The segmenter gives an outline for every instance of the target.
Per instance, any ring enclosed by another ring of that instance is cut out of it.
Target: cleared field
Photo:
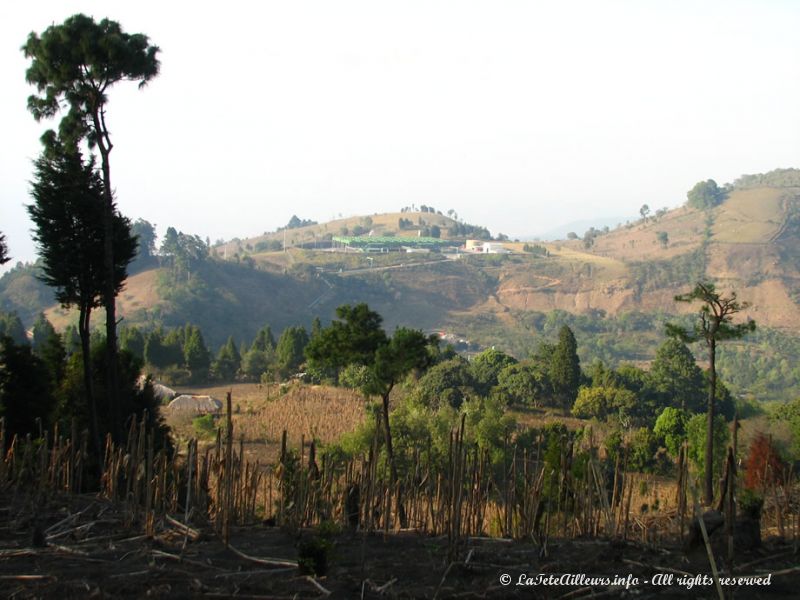
[[[785,219],[785,211],[782,190],[770,188],[755,189],[738,191],[732,194],[717,213],[713,229],[714,241],[734,243],[768,243],[780,229]]]
[[[258,460],[261,464],[272,464],[278,458],[282,433],[286,429],[289,446],[297,448],[303,440],[307,446],[312,439],[324,444],[334,442],[344,433],[353,431],[366,417],[364,397],[356,392],[346,389],[321,386],[289,385],[284,394],[280,392],[281,385],[239,384],[200,388],[181,388],[179,392],[210,396],[225,402],[226,394],[231,391],[235,439],[242,439],[248,461]],[[192,417],[181,415],[165,415],[168,423],[180,439],[186,440],[196,435],[192,423]]]
[[[629,224],[613,230],[609,233],[597,237],[591,249],[592,253],[613,257],[622,261],[661,260],[669,259],[694,249],[700,244],[704,228],[704,217],[702,213],[693,209],[682,207],[669,212],[660,217],[650,217],[646,223],[638,222]],[[659,241],[658,232],[666,232],[668,242],[665,248]],[[575,248],[580,246],[581,241],[568,243],[569,247]]]
[[[622,277],[626,274],[627,268],[623,261],[614,258],[581,251],[572,247],[561,245],[546,245],[552,256],[556,257],[568,262],[574,263],[589,264],[594,268],[593,276],[603,279],[614,279]]]

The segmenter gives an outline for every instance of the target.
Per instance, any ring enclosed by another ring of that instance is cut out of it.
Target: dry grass
[[[672,211],[657,220],[651,219],[646,223],[636,223],[616,229],[608,234],[597,237],[591,253],[612,258],[623,261],[660,260],[670,259],[693,250],[700,244],[705,224],[702,212],[684,207]],[[667,248],[663,248],[656,237],[659,230],[667,233],[669,241]],[[564,247],[580,248],[581,241],[568,242]]]
[[[520,428],[530,428],[541,429],[546,426],[556,423],[561,423],[565,425],[567,429],[573,431],[587,426],[588,422],[585,420],[563,414],[561,411],[553,409],[518,407],[514,407],[508,411],[508,414],[514,417]]]
[[[769,188],[737,191],[723,204],[716,217],[713,229],[715,241],[733,243],[767,243],[780,229],[785,219],[785,213],[783,201],[783,194],[781,190]]]
[[[556,257],[568,262],[572,262],[580,264],[586,263],[591,265],[595,269],[594,274],[602,279],[614,279],[625,275],[628,269],[623,262],[615,258],[600,255],[584,251],[562,244],[546,244],[546,245],[552,256]]]
[[[389,474],[380,457],[378,435],[369,451],[360,456],[319,458],[312,446],[295,452],[283,439],[278,464],[270,471],[246,458],[238,433],[229,402],[223,427],[212,446],[203,450],[190,442],[187,454],[175,456],[154,448],[152,434],[143,424],[131,423],[127,444],[115,445],[108,437],[102,464],[101,493],[112,502],[124,502],[125,522],[143,527],[146,536],[153,538],[163,518],[185,539],[200,539],[192,515],[214,527],[227,546],[233,526],[253,523],[265,517],[294,531],[326,522],[361,527],[363,531],[392,532],[410,526],[422,534],[446,538],[448,561],[463,556],[470,538],[488,536],[534,540],[542,548],[552,539],[634,540],[649,545],[684,538],[693,510],[684,501],[676,511],[671,499],[686,496],[694,487],[684,469],[678,480],[626,472],[619,460],[610,474],[598,461],[595,436],[574,445],[565,438],[559,439],[559,457],[544,459],[542,438],[531,448],[511,444],[498,463],[465,438],[465,419],[451,433],[446,457],[441,462],[423,448],[414,448],[407,458],[411,467],[399,477]],[[71,493],[82,489],[81,480],[85,471],[86,435],[78,445],[56,432],[40,440],[15,438],[8,444],[0,418],[0,441],[10,449],[0,460],[0,492],[17,496],[24,491],[42,499],[60,491]],[[797,544],[800,527],[796,509],[800,490],[792,479],[785,484],[775,483],[768,492],[761,530]],[[303,404],[329,413],[323,418],[341,422],[341,411],[351,404],[346,396],[330,398],[309,387],[285,395],[285,404],[259,416],[273,420]],[[261,564],[295,568],[296,562],[261,558]],[[580,455],[586,460],[582,473],[571,468]],[[332,407],[320,409],[319,401],[327,398]],[[301,428],[309,424],[295,423],[290,413],[288,424]],[[736,477],[732,453],[728,470]]]
[[[338,440],[342,434],[352,431],[365,420],[365,401],[361,395],[353,391],[319,386],[294,386],[286,394],[265,403],[248,414],[239,414],[234,420],[235,425],[246,441],[256,442],[261,441],[279,444],[283,430],[287,432],[288,443],[292,446],[299,446],[302,440],[309,442],[313,439],[325,444]]]
[[[157,287],[158,269],[151,269],[133,275],[126,280],[124,289],[117,298],[117,311],[118,317],[129,317],[138,310],[145,308],[152,309],[161,302]],[[71,324],[77,323],[77,309],[64,309],[55,304],[46,310],[45,314],[48,319],[58,331],[62,331]],[[94,324],[105,323],[105,310],[100,306],[92,312],[92,319]]]
[[[354,430],[365,418],[365,400],[359,393],[346,389],[323,386],[311,386],[296,384],[284,387],[285,392],[281,393],[281,385],[235,384],[187,390],[182,391],[211,396],[224,401],[227,393],[231,392],[234,411],[233,420],[236,440],[243,438],[246,456],[249,461],[257,460],[262,464],[273,464],[278,458],[282,433],[286,429],[289,446],[298,447],[302,440],[309,444],[312,439],[325,444],[338,440],[343,434]],[[167,422],[180,439],[188,439],[196,435],[192,426],[192,417],[183,415],[167,415]]]

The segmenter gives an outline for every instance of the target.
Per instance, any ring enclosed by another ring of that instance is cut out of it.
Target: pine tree
[[[322,326],[320,318],[318,316],[313,319],[311,327],[310,338],[311,340],[318,335],[322,331]]]
[[[33,238],[42,261],[41,279],[55,290],[56,299],[63,306],[77,306],[79,315],[78,327],[83,359],[85,393],[90,409],[93,441],[99,453],[101,432],[97,428],[97,410],[93,387],[90,345],[90,323],[92,310],[101,304],[109,284],[117,295],[126,279],[126,267],[135,254],[136,240],[131,234],[129,221],[114,210],[112,243],[114,252],[113,281],[108,282],[104,261],[105,233],[103,184],[95,170],[93,160],[85,162],[77,147],[67,145],[57,138],[49,137],[46,142],[45,151],[35,162],[34,179],[31,194],[35,203],[27,207],[35,228]],[[120,429],[115,419],[112,431],[118,434]],[[114,395],[108,401],[114,403]]]
[[[8,337],[1,337],[0,342],[0,416],[4,417],[8,443],[16,435],[30,434],[35,437],[39,435],[40,427],[44,432],[50,427],[54,415],[55,401],[49,384],[50,378],[47,367],[43,361],[31,351],[30,345],[17,345]]]
[[[276,342],[270,327],[269,325],[265,325],[257,334],[250,348],[262,351],[270,349],[274,350],[276,346]]]
[[[214,365],[214,376],[223,381],[233,381],[241,366],[241,356],[231,335],[227,341],[220,349],[217,355]]]
[[[210,364],[210,355],[206,346],[199,328],[193,325],[187,335],[184,347],[184,360],[187,367],[192,372],[192,379],[196,381],[202,381],[206,379],[208,375]]]
[[[115,244],[119,237],[111,178],[110,156],[113,146],[106,118],[109,88],[122,81],[138,81],[140,88],[158,75],[160,65],[157,56],[160,48],[150,44],[146,35],[125,33],[117,22],[105,19],[96,24],[93,18],[77,13],[66,19],[63,24],[49,26],[40,36],[31,31],[22,51],[31,62],[26,74],[26,82],[35,86],[38,93],[28,97],[28,109],[37,121],[54,117],[63,107],[69,110],[60,122],[59,135],[70,147],[77,147],[82,140],[87,140],[90,147],[98,149],[101,159],[102,180],[101,195],[102,251],[99,256],[103,267],[103,303],[106,311],[107,393],[114,415],[112,430],[118,438],[121,432],[116,323],[117,268],[119,264],[127,265],[135,254],[135,248],[125,262]],[[44,135],[51,138],[56,135],[51,131]]]
[[[710,466],[715,464],[713,441],[717,392],[716,349],[718,343],[727,340],[738,339],[755,330],[755,322],[751,320],[741,323],[733,324],[733,316],[749,307],[749,303],[738,301],[736,292],[732,292],[730,296],[724,296],[717,292],[713,283],[699,282],[690,293],[675,296],[675,301],[684,303],[701,302],[697,320],[692,330],[673,324],[667,324],[667,334],[689,343],[702,340],[706,343],[709,353],[708,399],[706,419],[706,446],[703,464],[710,467],[705,469],[704,486],[704,498],[706,505],[711,505],[714,497],[713,474]]]
[[[576,400],[581,378],[580,362],[577,353],[577,343],[572,330],[565,324],[559,331],[559,338],[550,361],[550,377],[553,387],[554,395],[565,411],[569,410]]]
[[[50,375],[51,388],[55,390],[63,377],[65,368],[66,352],[64,344],[61,337],[42,312],[40,313],[32,329],[32,350],[44,363]]]
[[[696,364],[695,359],[688,347],[678,339],[669,338],[658,348],[649,372],[649,381],[659,397],[658,411],[667,406],[683,409],[695,413],[705,411],[705,383],[702,371]]]
[[[145,337],[141,330],[138,327],[132,326],[130,327],[123,327],[120,331],[120,348],[129,352],[140,360],[144,361],[145,349]]]
[[[0,233],[0,265],[7,263],[10,259],[4,234]]]
[[[24,326],[16,312],[11,312],[13,313],[0,314],[0,337],[6,336],[12,339],[15,344],[22,345],[27,345],[28,341]]]
[[[282,333],[278,341],[275,352],[278,366],[285,377],[296,372],[304,362],[304,350],[309,341],[307,333],[304,327],[300,326],[292,326],[286,328]]]

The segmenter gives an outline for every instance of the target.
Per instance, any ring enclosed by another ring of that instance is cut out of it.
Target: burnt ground
[[[91,495],[37,499],[0,493],[0,597],[17,599],[128,598],[370,599],[379,598],[583,598],[596,597],[653,598],[718,598],[714,584],[689,587],[687,579],[712,575],[704,547],[687,556],[676,547],[591,540],[550,541],[545,549],[533,543],[479,538],[465,541],[457,552],[457,561],[448,561],[448,540],[409,532],[387,535],[343,532],[331,536],[327,575],[314,577],[303,574],[292,563],[298,559],[298,547],[313,537],[310,532],[293,533],[264,525],[232,528],[229,549],[211,527],[198,527],[188,535],[179,523],[157,518],[151,536],[145,536],[143,523],[133,523],[124,508]],[[770,540],[760,548],[738,557],[732,574],[720,563],[723,575],[771,576],[770,584],[726,586],[726,598],[792,598],[800,595],[800,555],[794,545]],[[560,578],[565,575],[608,578],[612,581],[571,580],[558,585],[516,585],[523,576]],[[639,584],[627,588],[613,583],[614,578],[639,578]],[[508,573],[512,583],[503,586],[500,577]]]

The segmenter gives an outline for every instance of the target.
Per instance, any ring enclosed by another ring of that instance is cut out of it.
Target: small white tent
[[[151,383],[155,398],[161,402],[172,400],[177,394],[175,390],[157,382],[151,378]],[[137,381],[138,388],[143,389],[147,381],[148,377],[142,374]]]
[[[172,400],[176,395],[176,391],[164,385],[157,383],[153,382],[152,386],[155,398],[161,402]]]
[[[222,402],[209,396],[202,396],[183,394],[171,401],[167,407],[170,412],[191,412],[199,414],[216,414],[220,412],[222,408]]]

